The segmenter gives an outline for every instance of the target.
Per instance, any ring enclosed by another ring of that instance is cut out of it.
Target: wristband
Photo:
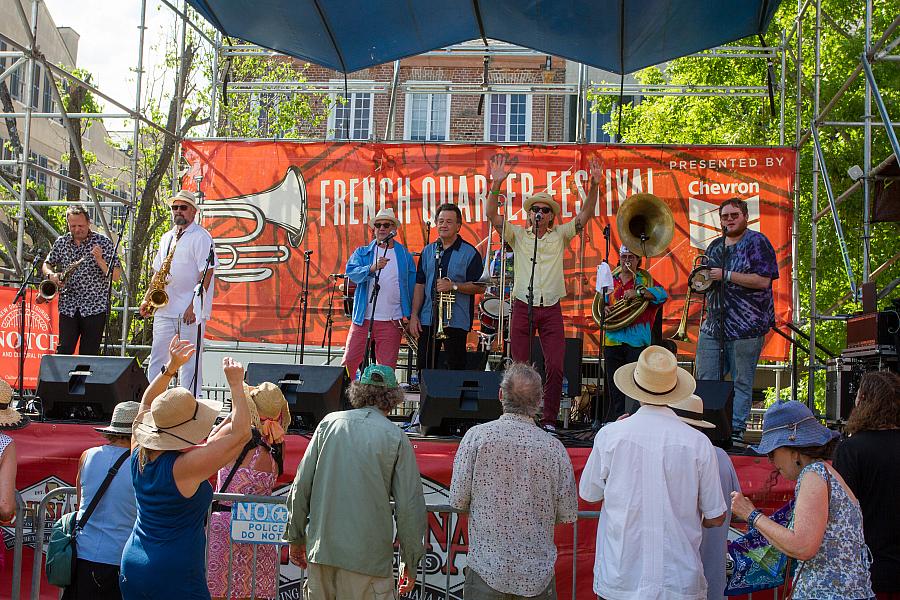
[[[490,194],[492,195],[499,196],[501,195],[501,193],[498,189],[498,191],[490,190]]]
[[[727,271],[726,273],[725,280],[730,283],[732,282],[732,277],[731,279],[732,273],[731,271]]]
[[[747,522],[750,527],[756,528],[756,522],[759,518],[763,516],[763,514],[759,509],[754,509],[748,516]]]
[[[168,370],[168,365],[165,365],[163,369],[162,374],[168,377],[175,377],[177,374],[177,368],[174,373],[170,373]]]

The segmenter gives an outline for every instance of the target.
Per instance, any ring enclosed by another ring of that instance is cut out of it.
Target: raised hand
[[[512,164],[505,155],[497,154],[491,158],[488,164],[490,177],[495,182],[501,182],[505,180],[512,171]]]
[[[195,351],[194,345],[190,342],[186,340],[181,340],[176,334],[169,343],[169,361],[165,371],[170,373],[178,369],[188,361],[193,355]]]
[[[603,168],[599,160],[595,157],[591,159],[590,164],[591,182],[598,184],[601,182],[603,175]]]
[[[230,387],[240,387],[243,385],[244,373],[244,369],[241,363],[230,357],[223,357],[223,370]]]

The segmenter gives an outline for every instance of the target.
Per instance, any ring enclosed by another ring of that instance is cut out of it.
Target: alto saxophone
[[[167,305],[169,300],[166,289],[173,259],[178,242],[178,237],[162,264],[160,268],[152,277],[149,288],[144,297],[144,301],[149,304],[148,314],[153,315],[155,311]]]
[[[38,297],[35,301],[39,304],[50,302],[58,293],[64,289],[67,281],[79,266],[93,256],[89,255],[76,260],[60,273],[59,278],[59,285],[50,279],[46,279],[41,282],[38,287]]]

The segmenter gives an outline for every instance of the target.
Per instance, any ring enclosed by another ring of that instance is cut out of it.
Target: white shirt
[[[204,292],[202,311],[198,310],[200,301],[195,298],[194,291],[205,268],[213,241],[211,235],[194,221],[186,227],[176,246],[166,290],[169,300],[167,305],[157,310],[155,314],[159,316],[176,318],[182,316],[188,306],[193,303],[195,315],[202,321],[210,318],[214,293],[214,278],[210,283],[209,289]],[[155,273],[160,269],[164,260],[176,242],[177,227],[165,232],[161,238],[158,251],[154,258],[152,267]],[[213,268],[220,264],[214,253]]]
[[[588,502],[604,501],[598,525],[594,571],[594,592],[609,600],[706,600],[707,586],[699,553],[703,518],[715,519],[726,512],[714,448],[707,436],[682,422],[669,407],[644,405],[633,415],[599,430],[579,484],[579,495]]]
[[[375,321],[401,320],[403,316],[400,295],[398,267],[395,250],[392,246],[386,250],[376,245],[373,264],[382,256],[388,259],[388,263],[381,271],[379,277],[379,292],[375,309]],[[372,287],[369,287],[369,300],[366,310],[366,319],[370,319],[372,315],[371,293]],[[374,283],[374,278],[370,281]]]

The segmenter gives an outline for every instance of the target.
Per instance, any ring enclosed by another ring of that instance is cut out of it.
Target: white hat
[[[613,376],[616,387],[624,394],[645,404],[658,405],[668,405],[682,401],[692,394],[697,386],[692,374],[677,366],[677,359],[672,353],[663,347],[654,345],[646,348],[642,351],[637,362],[627,364],[617,369]]]
[[[523,206],[526,212],[530,211],[532,206],[536,203],[542,203],[548,205],[551,209],[556,217],[558,217],[561,210],[559,203],[553,199],[551,195],[546,192],[540,192],[533,195],[526,199]]]
[[[370,228],[374,228],[376,222],[388,220],[391,221],[398,227],[400,226],[400,221],[396,217],[392,208],[385,208],[378,211],[374,218],[370,222]]]
[[[195,210],[198,209],[198,204],[194,193],[186,190],[181,190],[173,196],[168,199],[167,204],[169,207],[176,201],[181,201],[186,203],[192,206]]]
[[[125,401],[117,404],[114,409],[109,426],[102,428],[94,428],[97,432],[110,434],[132,436],[133,423],[139,411],[140,403],[133,401]]]
[[[674,404],[670,404],[669,406],[681,420],[690,425],[702,428],[715,428],[714,424],[703,419],[704,413],[704,408],[702,398],[692,393],[688,398]]]

